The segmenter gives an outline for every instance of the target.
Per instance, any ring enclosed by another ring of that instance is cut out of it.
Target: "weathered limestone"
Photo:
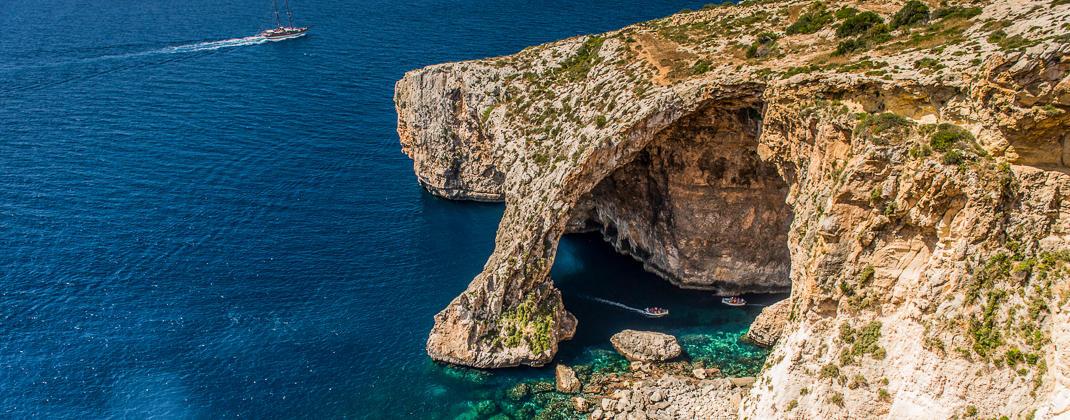
[[[786,299],[764,308],[752,324],[745,337],[748,340],[760,346],[767,347],[773,346],[780,337],[788,321],[789,314],[791,309],[791,301]]]
[[[1054,417],[1068,413],[1070,390],[1065,341],[1056,335],[1067,328],[1070,248],[1070,110],[1069,7],[1045,0],[970,2],[983,8],[976,17],[933,18],[932,26],[900,28],[864,51],[833,55],[840,42],[832,24],[815,33],[787,35],[784,30],[810,3],[784,0],[716,8],[678,15],[597,36],[579,37],[525,50],[513,56],[434,66],[408,73],[396,86],[399,133],[422,185],[446,198],[506,201],[494,252],[477,278],[437,316],[426,347],[434,359],[478,368],[550,363],[560,341],[572,337],[577,321],[566,309],[548,274],[561,234],[596,229],[614,246],[677,285],[732,293],[791,289],[787,313],[777,345],[737,413],[747,418],[952,417],[975,411],[983,417]],[[746,47],[764,30],[779,34],[772,54],[746,59]],[[903,2],[863,1],[852,4],[890,19]],[[618,412],[616,402],[597,407],[604,413]]]
[[[555,386],[558,392],[567,393],[575,393],[579,391],[581,384],[573,369],[566,365],[558,364],[555,368]]]
[[[625,330],[611,336],[611,344],[618,352],[630,361],[647,362],[661,362],[673,359],[681,355],[682,349],[674,336],[666,334],[646,331]]]

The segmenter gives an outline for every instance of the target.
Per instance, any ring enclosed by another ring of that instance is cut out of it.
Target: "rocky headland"
[[[524,50],[512,56],[437,65],[410,72],[395,85],[399,135],[421,184],[435,195],[453,199],[506,202],[494,252],[468,288],[437,315],[426,348],[434,360],[481,368],[548,364],[579,322],[566,308],[549,275],[560,237],[569,232],[596,231],[618,250],[679,287],[726,293],[791,291],[791,298],[763,312],[748,339],[775,346],[754,386],[746,389],[663,369],[599,400],[616,400],[600,414],[618,413],[619,400],[653,402],[669,417],[812,418],[1053,418],[1070,415],[1070,291],[1067,280],[1070,252],[1070,3],[1062,0],[1008,1],[875,1],[831,2],[764,0],[688,11],[603,34],[577,37]],[[708,395],[710,403],[682,403],[669,395]]]

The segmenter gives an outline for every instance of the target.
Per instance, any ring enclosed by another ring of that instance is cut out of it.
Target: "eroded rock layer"
[[[737,412],[747,418],[943,418],[968,415],[1048,418],[1070,414],[1069,342],[1070,182],[1070,4],[1039,0],[930,3],[925,14],[904,2],[862,1],[843,11],[810,1],[762,1],[680,14],[601,35],[580,37],[531,48],[512,56],[434,66],[408,73],[396,86],[399,133],[422,185],[441,197],[507,202],[493,252],[481,274],[436,317],[427,352],[436,360],[479,367],[547,364],[578,322],[566,309],[548,274],[562,233],[596,228],[618,249],[679,286],[736,292],[791,289],[786,321],[765,369]]]

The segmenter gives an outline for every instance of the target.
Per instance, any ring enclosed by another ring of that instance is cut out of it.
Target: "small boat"
[[[738,296],[733,296],[731,297],[726,297],[722,298],[722,303],[729,306],[737,307],[741,307],[747,305],[746,301],[742,298]]]
[[[667,309],[658,307],[648,307],[644,309],[644,311],[646,316],[654,318],[658,318],[666,316],[670,313]]]
[[[281,22],[277,0],[273,0],[274,15],[276,27],[262,31],[257,35],[271,41],[278,41],[296,38],[306,35],[308,31],[308,27],[298,27],[293,24],[293,13],[288,3],[288,0],[284,0],[284,7],[287,17],[287,25],[283,25]]]

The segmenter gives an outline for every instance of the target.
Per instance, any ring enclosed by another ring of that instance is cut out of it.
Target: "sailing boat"
[[[296,38],[303,36],[307,33],[309,27],[295,27],[293,21],[293,13],[289,5],[289,0],[284,0],[284,7],[287,17],[287,24],[285,27],[281,22],[277,0],[272,0],[276,27],[271,29],[265,30],[258,34],[260,36],[270,41],[278,41]]]

